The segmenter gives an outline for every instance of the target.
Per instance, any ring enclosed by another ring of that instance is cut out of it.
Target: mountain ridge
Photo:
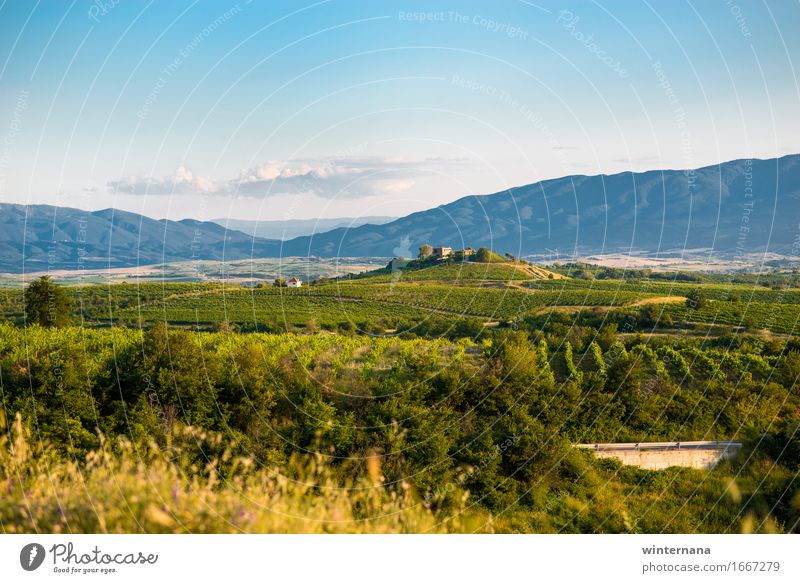
[[[0,271],[15,273],[53,269],[122,267],[191,260],[229,260],[291,256],[347,257],[368,256],[414,256],[418,246],[428,243],[459,248],[484,246],[519,256],[575,256],[588,253],[631,252],[657,253],[696,250],[732,255],[764,251],[797,255],[800,218],[800,154],[768,159],[739,159],[694,169],[668,169],[552,178],[490,194],[474,194],[385,223],[344,227],[282,241],[260,238],[209,221],[152,219],[133,213],[112,209],[90,211],[43,205],[0,204]]]
[[[397,217],[375,216],[367,216],[365,217],[343,217],[328,219],[304,219],[266,220],[262,221],[242,219],[210,219],[216,224],[260,238],[282,240],[289,240],[302,236],[325,232],[339,227],[354,227],[366,224],[383,224],[396,220]]]
[[[0,203],[0,271],[11,273],[38,271],[49,269],[93,269],[109,267],[128,267],[193,259],[242,259],[251,257],[252,237],[240,232],[226,229],[213,223],[185,219],[181,221],[154,219],[127,211],[110,208],[93,211],[49,205],[29,205],[10,203]]]
[[[800,206],[800,155],[794,154],[771,159],[740,159],[693,169],[672,170],[628,171],[613,174],[573,175],[515,187],[497,193],[470,195],[426,211],[420,211],[381,226],[384,235],[409,237],[410,247],[425,243],[453,246],[483,245],[520,255],[542,254],[549,249],[573,256],[583,252],[633,251],[654,252],[679,249],[712,249],[720,253],[755,251],[787,252],[792,249]],[[307,239],[290,241],[283,250],[289,254],[307,247],[317,254],[331,253],[334,246],[342,249],[345,256],[376,235],[376,229],[364,226],[349,231],[339,230],[316,236],[316,243]],[[730,199],[731,190],[738,192],[745,202],[742,176],[746,173],[758,176],[752,181],[759,190],[757,212],[747,212]],[[459,227],[455,230],[425,228],[417,219],[432,224],[431,213],[443,213]],[[739,245],[734,235],[746,214],[750,232],[758,233]],[[643,212],[651,206],[650,195],[660,189],[663,193],[663,213]],[[361,248],[366,253],[387,254],[388,244],[384,242]],[[768,221],[770,208],[783,220],[774,225]],[[534,217],[542,228],[534,234],[527,223]],[[706,209],[698,209],[696,204],[680,207],[689,195],[690,203],[705,203]],[[778,235],[772,242],[763,238],[764,232]],[[572,194],[572,205],[564,205],[563,197]],[[629,230],[635,217],[642,228]],[[603,218],[603,232],[597,229],[597,218]],[[658,240],[650,237],[653,227],[659,232]],[[774,204],[770,204],[768,193],[776,194]],[[681,186],[692,175],[691,185]],[[508,210],[517,208],[516,216]]]

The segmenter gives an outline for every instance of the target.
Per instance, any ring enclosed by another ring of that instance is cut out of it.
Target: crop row
[[[612,290],[645,293],[666,296],[686,296],[694,290],[700,288],[707,299],[747,304],[753,302],[784,304],[800,304],[800,289],[770,289],[759,286],[736,284],[671,282],[658,280],[595,280],[591,281],[575,279],[568,280],[541,280],[524,284],[534,289],[549,290],[557,289],[572,290],[581,289],[585,290],[608,291]]]
[[[709,301],[701,310],[691,310],[681,304],[668,305],[665,309],[665,313],[669,314],[675,321],[688,321],[721,324],[732,326],[742,326],[748,328],[769,330],[775,332],[790,334],[797,334],[800,329],[800,304],[781,304],[757,302],[742,304],[723,301]]]

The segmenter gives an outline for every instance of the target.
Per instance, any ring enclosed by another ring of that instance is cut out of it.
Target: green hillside
[[[390,267],[374,272],[366,272],[360,279],[369,281],[373,283],[421,281],[438,281],[450,284],[459,284],[478,285],[491,282],[510,282],[543,279],[563,279],[564,276],[530,264],[505,260],[497,263],[459,262],[447,262],[416,268],[394,268]]]

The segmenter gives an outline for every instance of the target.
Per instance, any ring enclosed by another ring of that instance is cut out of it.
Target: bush
[[[693,289],[688,293],[686,303],[686,307],[691,310],[702,310],[706,305],[706,298],[704,293],[702,289],[698,287]]]

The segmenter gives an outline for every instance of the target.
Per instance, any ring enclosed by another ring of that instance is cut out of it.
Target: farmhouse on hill
[[[449,257],[453,255],[453,249],[449,247],[433,247],[432,257],[439,259],[443,259]]]

